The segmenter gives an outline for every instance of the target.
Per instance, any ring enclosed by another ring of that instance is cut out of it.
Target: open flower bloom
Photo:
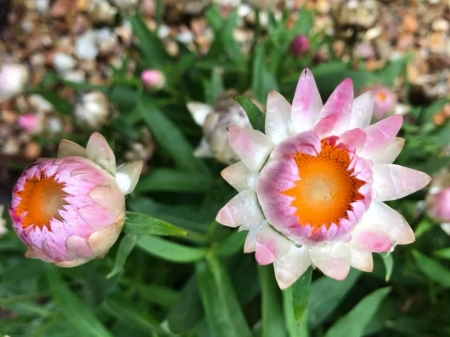
[[[116,168],[115,157],[105,138],[97,132],[90,137],[86,149],[68,140],[61,140],[58,151],[58,159],[44,159],[34,163],[25,170],[13,188],[12,202],[9,211],[14,229],[20,238],[28,247],[26,257],[38,258],[62,267],[72,267],[104,256],[117,239],[121,231],[125,218],[125,194],[131,193],[136,185],[142,168],[142,161],[126,163]]]
[[[271,91],[268,96],[266,111],[265,134],[256,130],[234,126],[228,127],[228,136],[231,146],[242,160],[222,170],[222,177],[240,192],[219,211],[216,220],[223,225],[249,231],[244,246],[244,252],[255,252],[257,262],[262,265],[273,263],[278,284],[283,289],[291,285],[311,265],[320,269],[325,275],[338,280],[345,279],[351,267],[370,272],[373,268],[372,253],[392,251],[396,244],[407,244],[414,241],[414,233],[401,215],[383,202],[403,197],[425,186],[429,181],[429,176],[419,171],[392,164],[404,145],[404,140],[395,136],[402,126],[402,116],[395,115],[369,126],[374,102],[373,92],[367,92],[353,100],[353,85],[351,79],[346,79],[338,86],[324,105],[311,72],[305,69],[299,80],[292,105],[277,92]]]

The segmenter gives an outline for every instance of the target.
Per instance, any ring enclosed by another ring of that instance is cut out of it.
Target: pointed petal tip
[[[233,227],[233,228],[238,226],[235,222],[233,217],[228,206],[229,205],[226,205],[220,209],[216,216],[215,220],[222,225],[229,227]]]
[[[279,268],[274,268],[275,273],[275,277],[278,285],[281,290],[284,290],[291,286],[296,280],[295,276],[283,269]]]
[[[86,149],[86,153],[88,158],[102,167],[107,171],[113,175],[115,175],[116,169],[116,159],[114,154],[105,137],[98,132],[94,132],[90,137],[87,144]]]

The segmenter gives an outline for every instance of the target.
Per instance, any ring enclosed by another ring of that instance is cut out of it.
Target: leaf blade
[[[184,236],[188,234],[186,231],[167,222],[153,217],[145,214],[133,212],[126,212],[126,218],[123,230],[126,233],[136,235],[150,235],[173,236]]]

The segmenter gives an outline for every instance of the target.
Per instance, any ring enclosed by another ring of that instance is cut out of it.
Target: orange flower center
[[[379,101],[384,102],[387,96],[385,93],[381,92],[380,92],[376,94],[376,96]]]
[[[16,214],[20,217],[22,213],[27,212],[22,222],[22,227],[24,228],[35,225],[42,229],[44,226],[51,231],[50,222],[53,219],[61,220],[61,215],[58,213],[62,206],[66,204],[64,197],[68,194],[62,190],[65,185],[56,181],[54,176],[48,177],[41,173],[40,178],[36,177],[26,180],[23,190],[16,193],[16,196],[22,198],[16,210]]]
[[[352,209],[349,204],[364,197],[357,190],[366,183],[353,176],[353,169],[349,170],[350,159],[347,151],[328,144],[326,140],[322,140],[322,150],[316,157],[300,153],[295,154],[294,158],[298,167],[300,180],[296,181],[294,187],[283,191],[280,193],[294,198],[291,204],[296,210],[295,214],[298,218],[299,223],[303,226],[309,224],[313,229],[313,233],[324,225],[329,228],[332,222],[339,225],[339,220],[343,218],[348,218],[347,211]]]

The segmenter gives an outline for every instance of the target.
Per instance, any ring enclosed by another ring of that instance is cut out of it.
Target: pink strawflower
[[[427,212],[428,216],[434,220],[435,222],[440,223],[441,227],[446,233],[450,235],[450,172],[446,169],[442,169],[433,179],[426,199],[427,203]]]
[[[38,258],[62,267],[73,267],[104,256],[117,239],[121,231],[125,217],[125,194],[131,193],[136,185],[142,168],[142,161],[127,163],[116,168],[114,155],[105,138],[97,132],[90,137],[86,149],[67,140],[61,140],[58,151],[58,158],[41,160],[30,165],[22,174],[13,189],[11,205],[9,211],[13,227],[19,237],[28,247],[25,257]]]
[[[311,72],[305,69],[299,80],[292,105],[278,93],[272,90],[268,95],[266,111],[266,134],[256,130],[235,126],[228,127],[228,136],[231,146],[241,160],[222,171],[222,177],[240,192],[219,211],[216,220],[223,225],[249,231],[244,247],[244,252],[255,252],[257,262],[263,265],[273,263],[278,284],[283,289],[290,286],[311,265],[320,269],[325,275],[338,280],[345,279],[351,267],[370,272],[373,268],[372,253],[392,251],[397,244],[408,244],[415,240],[414,234],[407,222],[398,212],[386,205],[384,201],[399,199],[425,186],[431,178],[424,173],[408,168],[392,164],[404,145],[404,140],[395,136],[402,126],[402,116],[395,115],[369,126],[374,102],[374,93],[368,92],[354,99],[352,80],[346,79],[338,86],[324,105]]]
[[[158,90],[164,87],[166,81],[165,76],[161,71],[154,69],[149,69],[142,71],[141,76],[141,78],[142,82],[147,89],[152,90]]]
[[[373,85],[365,90],[372,90],[374,95],[374,104],[372,120],[374,121],[378,121],[391,115],[394,114],[396,108],[397,102],[397,96],[392,90],[387,87],[380,85]]]
[[[0,66],[0,102],[3,100],[7,100],[15,96],[20,94],[24,91],[29,79],[29,72],[27,67],[21,64],[13,63],[5,63]]]
[[[292,40],[290,44],[290,51],[291,55],[295,57],[299,57],[304,55],[309,51],[310,47],[310,43],[308,37],[304,35],[299,35]]]
[[[44,124],[43,116],[38,114],[31,113],[27,113],[19,116],[18,121],[19,126],[26,131],[32,134],[36,134],[40,133],[43,129],[43,122]]]

